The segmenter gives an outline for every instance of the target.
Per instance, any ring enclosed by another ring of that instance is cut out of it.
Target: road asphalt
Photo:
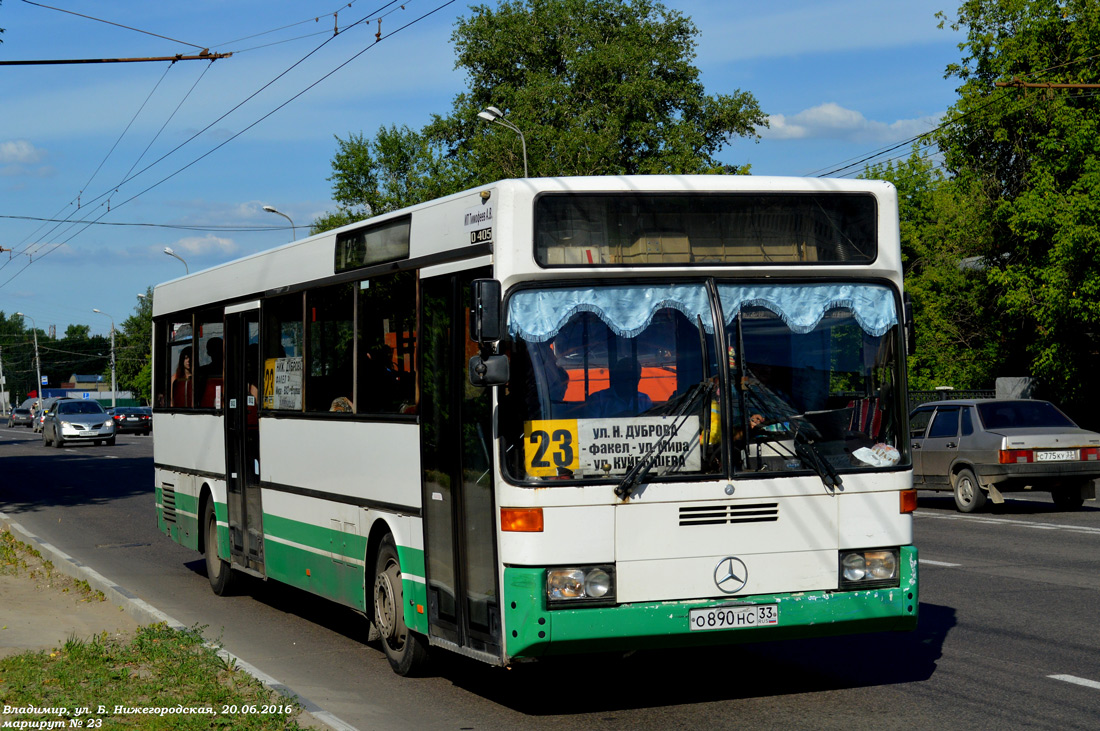
[[[144,625],[161,622],[184,630],[184,625],[105,577],[26,530],[9,516],[0,511],[0,531],[10,531],[16,539],[33,547],[52,563],[54,571],[87,583],[107,596],[105,601],[89,601],[74,592],[64,592],[58,581],[51,582],[42,571],[35,577],[26,572],[0,575],[0,657],[31,651],[50,650],[60,647],[71,637],[87,640],[97,634],[125,635]],[[243,660],[221,650],[220,654],[233,660],[237,667],[254,676],[267,686],[296,699],[306,709],[297,720],[303,728],[348,731],[356,730]]]

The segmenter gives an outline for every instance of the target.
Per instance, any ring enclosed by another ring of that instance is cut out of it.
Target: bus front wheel
[[[428,656],[426,640],[419,634],[409,630],[404,620],[404,604],[401,566],[392,535],[386,535],[379,547],[373,591],[374,624],[381,635],[381,644],[392,669],[401,676],[414,675],[425,663]]]
[[[219,596],[223,596],[229,592],[233,584],[233,572],[228,562],[221,559],[218,554],[217,537],[217,525],[213,501],[212,499],[206,502],[204,513],[204,520],[205,530],[204,537],[205,559],[208,579],[214,593]]]

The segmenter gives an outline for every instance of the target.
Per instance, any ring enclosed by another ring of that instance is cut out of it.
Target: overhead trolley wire
[[[986,103],[955,118],[942,123],[929,131],[915,136],[891,146],[880,149],[849,164],[843,164],[827,172],[820,173],[817,177],[827,177],[844,171],[904,146],[908,145],[930,136],[950,125],[955,124],[973,114],[984,109],[995,101],[1000,101],[1004,98],[1004,94],[998,95],[996,88],[990,95]],[[1053,71],[1100,58],[1100,54],[1086,55],[1039,70],[1016,75],[1016,78],[1041,77]],[[809,177],[817,174],[821,169],[808,173]],[[1089,97],[1094,94],[1080,94],[1079,98]],[[886,162],[904,158],[892,157]],[[842,163],[846,163],[856,158],[849,158]]]
[[[254,127],[351,63],[386,39],[403,31],[452,4],[457,0],[448,0],[440,5],[383,36],[379,34],[374,43],[368,45],[239,131],[195,159],[115,206],[116,209],[145,194],[204,159]],[[141,170],[112,187],[112,191],[136,178],[195,139],[259,94],[321,49],[337,36],[333,35],[246,98],[191,137]],[[111,212],[106,210],[93,220],[84,219],[78,222],[86,225],[63,241],[59,242],[38,257],[39,261],[55,251]],[[376,11],[348,26],[345,31],[376,18],[380,12],[398,3],[398,0],[392,0]],[[1,290],[31,265],[33,259],[0,284]],[[108,191],[92,200],[97,200],[107,195]]]
[[[29,0],[22,0],[24,3],[63,13],[69,14],[83,18],[148,35],[178,43],[202,50],[209,48],[155,33],[114,22],[64,9],[51,6]]]

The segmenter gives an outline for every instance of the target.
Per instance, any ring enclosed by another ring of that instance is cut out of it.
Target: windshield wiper
[[[843,487],[842,479],[833,466],[821,453],[816,444],[799,429],[796,429],[794,436],[795,453],[802,463],[813,471],[819,476],[827,490],[833,491]]]
[[[657,442],[652,444],[647,452],[638,462],[634,464],[614,490],[616,496],[624,500],[629,499],[672,440],[678,433],[702,395],[706,395],[714,384],[710,378],[706,378],[687,391],[679,408],[673,413],[673,417],[680,417],[680,420],[671,431]]]
[[[804,430],[805,424],[799,422],[800,417],[796,416],[791,418],[794,428],[793,435],[794,449],[793,453],[779,441],[770,441],[768,446],[784,457],[796,457],[806,467],[819,476],[827,490],[834,491],[843,487],[842,479],[834,467],[820,451],[816,443]],[[812,430],[812,425],[808,426]]]

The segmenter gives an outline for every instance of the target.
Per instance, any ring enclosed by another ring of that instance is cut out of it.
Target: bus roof
[[[409,259],[431,260],[452,251],[459,258],[472,255],[469,228],[464,223],[464,215],[490,203],[494,206],[493,226],[499,230],[530,231],[533,202],[539,194],[560,192],[623,193],[868,193],[880,200],[880,230],[885,226],[897,239],[896,191],[888,181],[729,175],[655,175],[651,176],[595,176],[511,179],[498,181],[308,237],[275,248],[221,264],[157,285],[153,304],[155,316],[220,302],[247,301],[279,290],[322,281],[334,275],[334,253],[337,236],[410,216],[411,220]],[[520,268],[534,278],[561,278],[562,269],[539,272],[530,257],[529,240],[516,243],[527,249],[525,254],[515,247],[506,255],[517,259],[527,255]],[[900,271],[900,252],[888,251],[880,268],[885,272]],[[502,257],[507,247],[499,247],[495,254]]]

